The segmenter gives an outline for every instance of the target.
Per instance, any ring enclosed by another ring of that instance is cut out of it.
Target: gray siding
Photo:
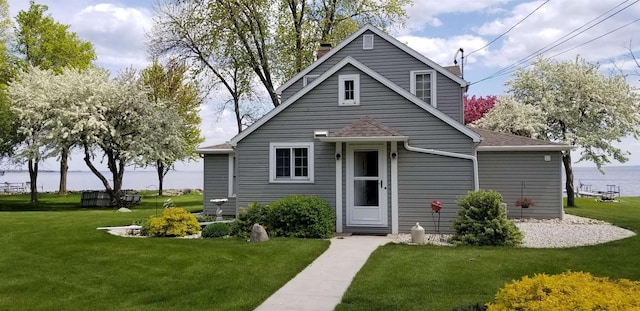
[[[313,139],[313,130],[328,130],[332,133],[365,116],[369,116],[409,137],[411,146],[471,154],[473,144],[471,139],[352,66],[347,66],[323,82],[286,109],[239,142],[237,148],[239,170],[238,179],[238,206],[242,207],[251,202],[269,202],[290,194],[312,194],[322,197],[335,207],[335,143],[324,143]],[[400,211],[401,231],[408,231],[407,225],[414,221],[413,214],[423,213],[418,211],[430,197],[419,197],[427,189],[431,189],[434,199],[455,198],[471,189],[473,176],[469,161],[424,155],[406,151],[399,142],[399,175],[409,174],[399,179],[400,201]],[[315,157],[315,184],[269,184],[269,142],[308,142],[314,141]],[[338,106],[338,74],[360,73],[360,92],[361,104],[357,106]],[[430,161],[424,165],[413,168],[420,159]],[[377,228],[381,232],[388,232],[390,228]],[[409,176],[412,172],[423,174],[423,176]],[[450,173],[456,176],[446,178]],[[414,182],[421,183],[417,188]]]
[[[225,154],[206,154],[204,157],[204,179],[203,183],[204,189],[204,198],[203,202],[204,206],[204,214],[215,215],[217,206],[210,202],[211,199],[216,199],[227,198],[229,201],[222,205],[223,215],[228,216],[236,216],[236,199],[228,197],[228,173],[229,155]]]
[[[508,216],[515,219],[521,217],[544,219],[562,217],[562,192],[561,188],[562,178],[562,164],[560,152],[556,151],[551,152],[478,152],[480,183],[481,188],[487,190],[494,190],[502,194],[504,203],[508,205]],[[526,209],[522,209],[515,206],[515,202],[521,198],[521,190],[524,197],[534,199],[535,205]],[[544,155],[551,155],[551,162],[544,161]],[[524,182],[524,189],[521,188]]]
[[[428,70],[433,69],[380,37],[374,35],[374,50],[362,50],[362,36],[357,38],[308,74],[313,75],[320,75],[343,59],[348,56],[352,57],[406,90],[410,92],[410,71],[415,70]],[[437,108],[455,120],[462,123],[463,114],[462,95],[460,84],[437,72]],[[281,99],[283,103],[284,101],[303,88],[303,79],[300,79],[282,92]],[[368,31],[363,34],[372,34],[374,33]]]

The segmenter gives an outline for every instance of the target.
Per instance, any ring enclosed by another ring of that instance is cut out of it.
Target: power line
[[[471,52],[467,55],[467,57],[473,54],[474,53],[484,49],[508,33],[516,27],[523,22],[529,17],[550,1],[551,0],[547,0],[540,5],[526,16],[511,27],[506,31],[501,34],[497,37],[493,39],[493,40],[482,47]]]
[[[561,45],[607,20],[640,1],[640,0],[637,0],[610,15],[585,29],[582,30],[575,34],[574,33],[612,11],[630,0],[626,0],[600,15],[549,44],[537,50],[513,64],[506,67],[485,78],[484,78],[469,84],[472,85],[506,74],[513,72],[516,67],[552,49]]]
[[[637,19],[617,28],[597,37],[592,39],[572,48],[565,50],[550,57],[550,58],[554,58],[565,53],[590,43],[615,32],[630,25],[639,21],[640,21],[640,19]]]

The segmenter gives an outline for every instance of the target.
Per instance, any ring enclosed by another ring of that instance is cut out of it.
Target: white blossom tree
[[[51,135],[47,125],[51,116],[51,104],[54,98],[58,96],[57,91],[51,87],[55,74],[49,70],[42,70],[36,67],[29,67],[24,70],[20,70],[16,76],[14,82],[10,83],[8,91],[11,102],[11,110],[16,118],[17,126],[17,132],[20,142],[19,147],[13,157],[15,161],[28,164],[30,183],[31,202],[38,201],[37,182],[39,163],[50,155],[48,142]]]
[[[515,100],[509,96],[500,96],[496,101],[494,107],[489,110],[483,117],[475,121],[471,125],[494,131],[507,133],[534,138],[539,138],[540,134],[544,130],[543,115],[539,107],[523,104]]]
[[[538,107],[543,114],[544,130],[539,134],[542,139],[578,146],[582,148],[579,161],[590,161],[596,164],[599,169],[612,158],[620,162],[626,162],[628,153],[612,145],[612,141],[619,141],[629,134],[637,139],[640,134],[640,105],[637,95],[626,81],[625,76],[617,74],[608,76],[600,72],[598,65],[590,64],[579,58],[574,61],[558,62],[541,58],[532,63],[532,69],[519,69],[506,84],[511,88],[507,91],[518,101],[526,105]],[[563,157],[566,178],[567,206],[575,206],[571,152],[564,152]]]

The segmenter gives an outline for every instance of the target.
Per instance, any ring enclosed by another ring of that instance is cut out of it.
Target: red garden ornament
[[[443,203],[438,200],[433,200],[431,204],[431,208],[433,212],[438,212],[442,209]]]

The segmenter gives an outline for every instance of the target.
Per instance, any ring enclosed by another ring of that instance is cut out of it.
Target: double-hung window
[[[275,183],[279,182],[288,183],[312,183],[314,180],[313,143],[270,143],[270,182]]]
[[[411,93],[415,95],[426,103],[431,105],[437,108],[436,99],[436,75],[434,70],[416,70],[410,72],[410,89]]]
[[[360,91],[359,74],[351,74],[347,75],[339,75],[339,106],[354,105],[359,105],[360,97]]]

